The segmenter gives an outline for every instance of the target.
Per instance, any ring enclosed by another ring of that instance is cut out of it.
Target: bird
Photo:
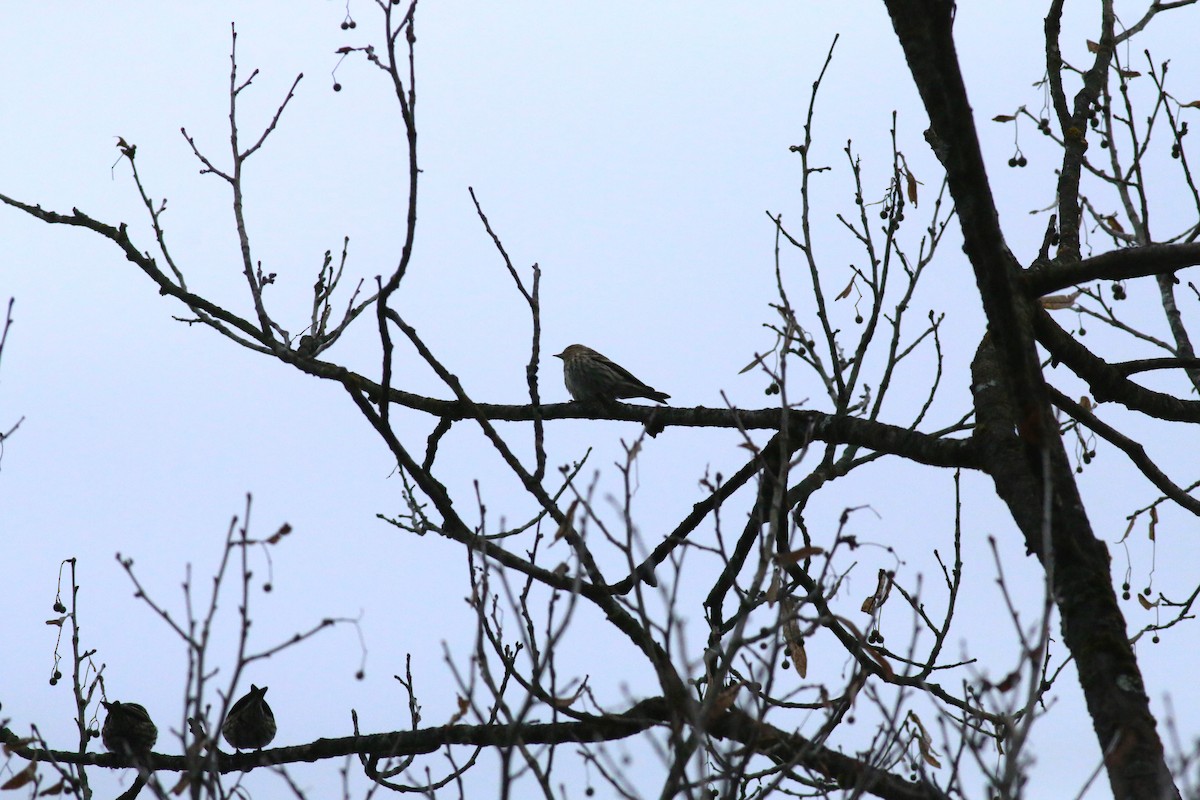
[[[142,705],[117,701],[101,701],[108,714],[102,728],[101,737],[105,746],[109,751],[130,757],[148,754],[157,740],[157,728]]]
[[[268,687],[258,687],[252,684],[249,692],[236,701],[230,709],[222,728],[222,732],[226,741],[232,746],[238,749],[260,749],[270,743],[275,737],[277,728],[273,712],[264,697]]]
[[[572,344],[554,356],[563,360],[565,386],[574,400],[581,401],[597,400],[606,403],[617,399],[636,398],[645,398],[664,404],[670,396],[654,389],[641,381],[627,370],[596,351],[581,344]]]

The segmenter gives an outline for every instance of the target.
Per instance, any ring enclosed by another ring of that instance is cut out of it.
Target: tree
[[[1178,796],[1190,754],[1170,762],[1114,584],[1108,548],[1094,530],[1076,474],[1100,446],[1122,451],[1161,497],[1130,512],[1130,524],[1153,528],[1167,508],[1197,513],[1194,487],[1168,475],[1130,434],[1142,418],[1177,425],[1198,421],[1200,372],[1176,293],[1177,273],[1200,260],[1195,219],[1165,238],[1149,231],[1164,127],[1185,202],[1200,209],[1184,146],[1190,104],[1167,89],[1165,64],[1149,60],[1142,75],[1127,62],[1130,41],[1188,2],[1151,4],[1126,28],[1104,2],[1086,65],[1063,57],[1061,2],[1051,3],[1045,25],[1047,114],[1000,114],[995,125],[1034,125],[1060,147],[1055,203],[1037,256],[1023,264],[1004,235],[954,45],[955,6],[940,0],[885,0],[929,123],[926,139],[946,175],[936,182],[910,168],[918,143],[891,132],[892,160],[882,189],[870,186],[852,144],[843,153],[855,214],[835,216],[861,247],[849,270],[820,258],[821,177],[830,168],[817,149],[823,69],[814,81],[799,145],[799,223],[770,214],[777,252],[769,345],[745,358],[773,402],[766,408],[651,407],[614,402],[543,402],[541,268],[515,263],[474,191],[474,208],[529,315],[528,403],[485,403],[413,323],[405,298],[416,253],[419,188],[417,8],[381,3],[383,39],[341,51],[379,69],[398,107],[408,168],[397,261],[372,284],[342,285],[354,267],[348,245],[327,255],[316,276],[303,331],[293,330],[272,297],[278,274],[263,267],[250,234],[243,170],[285,129],[296,82],[264,124],[247,134],[241,105],[256,76],[246,76],[234,48],[229,86],[231,159],[223,161],[183,131],[202,170],[230,191],[249,311],[241,313],[198,292],[169,238],[165,207],[143,174],[136,143],[120,139],[120,154],[149,218],[154,251],[127,228],[81,210],[58,211],[0,193],[6,205],[46,223],[84,228],[114,246],[165,295],[183,305],[187,325],[211,328],[249,350],[340,387],[397,466],[404,507],[386,520],[401,532],[455,543],[469,565],[467,591],[476,626],[471,656],[450,659],[461,705],[445,726],[423,727],[417,677],[403,670],[412,727],[237,754],[220,753],[216,737],[246,667],[337,624],[331,617],[275,647],[250,648],[253,554],[284,546],[289,527],[254,536],[246,512],[229,528],[207,608],[189,578],[187,616],[171,611],[142,581],[130,558],[120,560],[142,598],[185,644],[189,658],[179,754],[87,754],[99,672],[81,641],[74,573],[62,593],[59,623],[72,633],[71,675],[79,734],[78,750],[4,729],[14,759],[30,762],[10,783],[45,787],[50,761],[63,789],[88,797],[87,767],[138,767],[136,789],[169,792],[177,772],[194,795],[226,796],[232,775],[270,765],[357,756],[367,777],[381,786],[427,792],[494,763],[504,790],[555,792],[562,760],[577,759],[621,795],[850,793],[892,798],[1023,794],[1033,733],[1049,696],[1073,663],[1095,736],[1092,751],[1116,797]],[[1030,601],[1007,584],[998,546],[995,567],[1010,606],[1000,615],[1018,643],[1009,674],[994,677],[947,647],[978,624],[956,614],[965,584],[961,514],[933,546],[906,541],[864,599],[848,583],[864,544],[852,526],[862,507],[848,507],[832,535],[813,534],[817,497],[883,461],[898,462],[909,481],[950,470],[985,475],[1044,577],[1044,591]],[[646,450],[680,447],[687,427],[736,437],[744,457],[729,474],[694,465],[705,495],[661,531],[639,525],[638,468]],[[935,313],[914,324],[911,309],[948,237],[959,235],[978,288],[987,330]],[[561,468],[547,450],[547,430],[570,419],[635,422],[612,481],[591,476],[586,453]],[[655,679],[651,691],[599,689],[561,643],[606,635],[624,641]],[[481,492],[471,495],[443,451],[463,427],[471,429],[477,459],[499,458],[514,488],[497,516]],[[1097,353],[1053,313],[1068,308],[1164,351],[1166,357],[1124,359],[1124,342]],[[231,581],[241,592],[237,657],[227,672],[213,672],[211,639],[220,589]],[[1153,280],[1171,338],[1156,341],[1114,310],[1138,279]],[[942,341],[972,339],[969,406],[948,414],[939,403],[947,374]],[[376,333],[378,362],[363,370],[334,360],[330,348],[365,328]],[[632,738],[662,758],[650,781],[627,769],[608,745]],[[937,592],[903,569],[909,551],[928,547],[938,555]],[[1172,625],[1189,617],[1192,602],[1140,596]],[[837,642],[845,668],[809,662],[817,637]],[[440,379],[438,393],[411,391],[414,362]],[[1124,407],[1126,432],[1103,420],[1101,403]],[[838,303],[856,305],[854,331],[838,327]],[[912,628],[904,634],[882,616],[904,606]],[[451,766],[439,772],[421,756],[444,748]],[[1130,379],[1145,372],[1170,376],[1155,390]],[[1088,230],[1113,248],[1096,256],[1083,239]],[[801,404],[797,372],[821,399]],[[1076,401],[1060,385],[1085,385],[1092,400]],[[860,713],[871,719],[869,732],[851,724]],[[1027,164],[1018,146],[1011,168]],[[1097,282],[1112,282],[1110,303]]]

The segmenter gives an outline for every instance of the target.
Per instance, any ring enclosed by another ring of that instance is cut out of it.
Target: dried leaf
[[[738,681],[719,691],[714,698],[711,708],[710,716],[716,716],[728,710],[733,704],[737,695],[744,684],[742,681]]]
[[[1156,604],[1152,603],[1147,599],[1145,595],[1140,592],[1136,595],[1139,602],[1145,610],[1150,610],[1154,608]]]
[[[47,788],[40,791],[37,796],[39,797],[61,795],[67,790],[67,785],[65,780],[60,780],[59,782]]]
[[[288,523],[283,523],[276,533],[266,540],[268,544],[274,545],[279,543],[283,538],[291,533],[293,529]]]
[[[886,660],[883,655],[868,644],[867,639],[854,623],[849,619],[840,615],[833,615],[835,619],[848,630],[857,640],[863,652],[875,661],[888,680],[895,676],[894,670]],[[866,680],[868,673],[864,671],[859,674],[862,681]],[[855,692],[862,686],[853,687]]]
[[[65,616],[55,619],[46,620],[45,623],[46,625],[53,626],[62,627],[67,617]]]
[[[1003,123],[1012,122],[1017,118],[1013,115],[998,115],[993,117],[993,121]]]
[[[785,639],[787,643],[787,651],[798,674],[802,679],[807,677],[807,655],[804,646],[803,638],[800,634],[798,626],[794,621],[785,626]]]
[[[778,594],[781,586],[780,572],[777,568],[773,570],[772,577],[766,595],[769,606],[773,606],[778,598]]]
[[[1071,308],[1080,294],[1081,290],[1077,290],[1069,295],[1052,295],[1043,297],[1039,300],[1042,307],[1048,310],[1058,310]]]
[[[1200,100],[1195,100],[1197,101],[1192,101],[1181,106],[1182,107],[1200,108]]]
[[[877,663],[886,680],[891,680],[895,675],[894,670],[881,653],[872,647],[864,645],[862,650]]]
[[[447,723],[449,725],[453,725],[460,721],[468,712],[470,705],[469,700],[461,695],[457,695],[457,710]]]
[[[914,207],[918,205],[918,182],[912,172],[906,169],[905,174],[906,174],[907,194],[909,201],[913,203]]]
[[[1117,543],[1123,543],[1128,537],[1132,531],[1133,528],[1136,521],[1136,515],[1129,518],[1129,522],[1121,540]]]
[[[550,697],[550,704],[557,708],[562,709],[571,707],[579,698],[585,690],[586,684],[582,683],[574,694],[568,697]]]
[[[176,796],[180,796],[187,790],[190,785],[190,775],[186,772],[182,772],[176,784],[171,788],[170,793]]]
[[[36,762],[31,761],[20,771],[16,773],[6,782],[0,786],[0,790],[12,790],[20,788],[32,782],[36,777]]]
[[[123,153],[121,154],[131,159],[135,158],[137,146],[135,145],[131,145],[124,140],[123,137],[117,137],[118,139],[117,147]]]
[[[1020,678],[1020,672],[1015,670],[1011,672],[998,684],[994,687],[1003,692],[1007,692],[1012,690],[1017,684]]]
[[[1139,77],[1143,74],[1139,71],[1131,70],[1118,70],[1119,74],[1121,78],[1128,79]]]
[[[854,286],[855,280],[857,276],[853,276],[850,281],[846,287],[840,294],[836,296],[835,300],[839,300],[847,298],[850,294]]]
[[[864,613],[873,614],[877,609],[883,605],[889,595],[892,584],[891,575],[886,570],[880,569],[877,575],[877,586],[874,593],[863,602],[861,609]]]
[[[834,707],[843,703],[847,704],[852,707],[856,702],[857,697],[866,682],[867,674],[865,671],[860,671],[858,675],[852,679],[846,689],[840,701]]]
[[[1148,529],[1148,537],[1150,541],[1156,541],[1156,530],[1159,519],[1158,521],[1157,506],[1152,506],[1149,511],[1150,515],[1150,521]]]
[[[1099,44],[1091,40],[1087,40],[1087,48],[1089,52],[1094,53],[1098,53],[1100,48]]]
[[[756,354],[755,358],[745,367],[739,370],[738,374],[744,374],[762,363],[766,356],[766,354],[760,355]]]
[[[562,522],[555,534],[552,541],[557,541],[567,535],[567,533],[573,529],[573,519],[580,501],[577,497],[570,504]]]
[[[917,731],[915,737],[923,759],[927,764],[935,768],[940,768],[941,764],[935,756],[935,751],[927,731],[914,712],[910,711],[909,718],[914,724]]]
[[[781,613],[784,617],[783,632],[788,654],[797,672],[802,679],[807,677],[807,655],[804,647],[803,636],[796,618],[795,607],[791,601],[785,601],[781,609]]]
[[[775,558],[779,564],[794,564],[804,559],[824,553],[824,549],[819,546],[808,546],[793,551],[777,554]]]

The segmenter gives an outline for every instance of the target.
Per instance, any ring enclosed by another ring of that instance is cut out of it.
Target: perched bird
[[[563,360],[565,385],[573,399],[580,401],[597,400],[603,402],[627,398],[647,398],[663,404],[670,396],[652,388],[638,379],[625,369],[594,350],[579,344],[573,344],[554,356]]]
[[[238,749],[258,749],[264,747],[272,741],[276,734],[277,728],[273,712],[265,700],[266,687],[258,687],[252,684],[250,691],[233,704],[222,727],[222,733],[229,744]]]
[[[109,751],[130,757],[149,753],[156,741],[158,730],[141,704],[114,701],[102,703],[108,713],[102,728],[101,737],[105,746]]]

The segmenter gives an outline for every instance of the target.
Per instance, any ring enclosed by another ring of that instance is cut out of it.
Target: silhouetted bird
[[[630,372],[599,353],[583,345],[573,344],[554,356],[563,360],[565,385],[573,399],[581,401],[597,400],[603,402],[627,398],[647,398],[663,404],[670,396],[654,389],[633,376]]]
[[[130,757],[149,753],[157,739],[158,730],[141,704],[113,701],[102,703],[108,713],[102,728],[101,737],[105,746],[109,751]]]
[[[276,734],[277,728],[273,712],[265,700],[266,687],[258,687],[252,684],[250,691],[233,704],[222,727],[222,733],[229,744],[238,749],[258,749],[264,747],[272,741]]]

